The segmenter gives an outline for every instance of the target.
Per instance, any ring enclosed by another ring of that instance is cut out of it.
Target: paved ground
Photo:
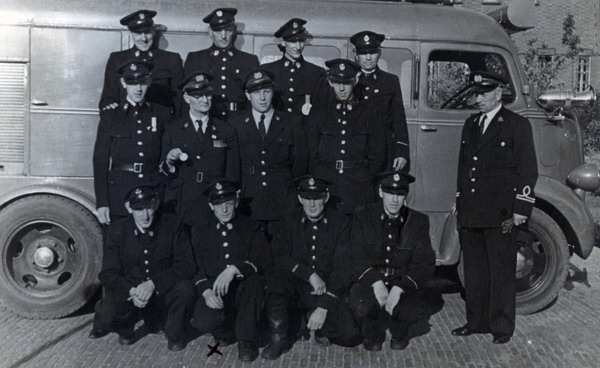
[[[206,367],[415,367],[600,367],[600,261],[600,249],[595,249],[590,258],[585,261],[575,257],[571,260],[569,276],[555,304],[546,310],[533,315],[517,317],[517,330],[510,343],[500,346],[492,345],[490,335],[478,335],[462,338],[452,336],[449,330],[464,324],[464,303],[458,294],[443,294],[443,302],[429,303],[430,319],[419,325],[415,332],[418,336],[412,339],[408,348],[402,352],[392,352],[387,345],[380,353],[365,352],[361,347],[350,349],[337,347],[321,348],[312,342],[300,342],[279,360],[273,362],[259,359],[251,364],[238,362],[236,346],[222,348],[223,356],[215,355],[207,357],[209,336],[199,337],[190,343],[186,350],[175,353],[167,351],[165,337],[158,335],[147,335],[130,347],[120,347],[115,334],[93,341],[87,338],[93,316],[89,307],[78,315],[59,320],[43,321],[26,320],[0,309],[0,368],[49,367],[63,368],[74,367],[94,368],[99,367],[171,367],[175,368]]]

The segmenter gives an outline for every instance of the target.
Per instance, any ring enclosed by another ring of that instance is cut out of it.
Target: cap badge
[[[298,23],[297,22],[293,22],[293,28],[298,28]]]
[[[479,74],[478,74],[474,76],[474,82],[477,82],[478,83],[482,81],[482,76]]]
[[[144,13],[140,13],[139,15],[139,19],[141,20],[145,19],[145,14]]]
[[[309,184],[309,185],[313,186],[315,183],[314,179],[312,178],[310,178],[308,182]]]
[[[140,195],[142,194],[142,190],[138,188],[138,189],[135,190],[134,194],[136,195]]]
[[[370,39],[368,35],[365,35],[363,39],[364,39],[365,42],[369,42]]]
[[[215,188],[218,190],[222,190],[222,185],[220,183],[216,183]]]
[[[137,70],[137,66],[135,64],[131,64],[130,69],[133,71]]]
[[[222,17],[223,16],[223,12],[219,10],[219,12],[218,10],[216,14],[218,17]]]
[[[196,79],[196,82],[200,82],[204,81],[204,76],[202,75],[197,75],[195,79]]]
[[[255,73],[254,74],[254,78],[257,79],[261,79],[263,76],[261,72],[257,72]]]
[[[344,69],[345,71],[346,66],[345,68],[345,64],[341,63],[339,66],[339,69],[343,71]]]
[[[399,174],[395,174],[393,177],[394,181],[398,182],[400,180],[400,176]]]

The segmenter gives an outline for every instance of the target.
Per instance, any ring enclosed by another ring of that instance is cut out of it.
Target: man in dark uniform
[[[405,172],[389,171],[380,175],[379,194],[383,202],[370,204],[357,210],[352,227],[352,256],[357,281],[352,287],[348,301],[352,310],[360,321],[362,332],[365,338],[363,345],[367,351],[380,351],[386,335],[385,329],[389,328],[392,336],[390,347],[394,350],[403,350],[408,344],[408,329],[423,315],[424,303],[421,293],[423,285],[432,277],[435,270],[435,254],[432,248],[429,233],[429,220],[427,216],[406,206],[405,200],[410,185],[415,179]]]
[[[169,350],[176,351],[184,349],[186,344],[185,325],[189,311],[193,304],[195,297],[193,286],[189,280],[193,276],[195,267],[189,238],[181,222],[174,215],[158,213],[160,201],[157,186],[141,186],[133,189],[126,195],[125,204],[131,216],[114,223],[108,230],[108,239],[105,245],[102,270],[98,276],[104,289],[104,297],[96,306],[93,328],[89,335],[93,339],[101,337],[112,331],[119,333],[119,343],[124,346],[134,343],[134,327],[137,320],[137,311],[141,312],[147,328],[151,332],[158,332],[162,323],[164,332],[167,338]]]
[[[480,113],[467,118],[462,133],[457,182],[457,205],[459,233],[463,251],[467,324],[452,331],[453,336],[466,336],[476,333],[493,333],[493,343],[500,344],[507,343],[514,333],[516,308],[515,274],[517,250],[517,236],[532,213],[535,201],[534,190],[538,173],[531,125],[527,119],[503,107],[501,101],[503,88],[507,88],[507,81],[498,74],[486,72],[473,72],[472,77],[472,87],[477,97],[477,103]]]
[[[309,115],[313,101],[316,97],[317,88],[325,84],[325,73],[324,69],[305,60],[302,54],[308,34],[305,28],[306,20],[298,18],[292,18],[275,32],[274,36],[281,39],[279,47],[283,52],[283,57],[279,60],[262,65],[263,67],[273,73],[275,81],[275,95],[273,104],[276,109],[298,115]]]
[[[186,75],[198,70],[205,70],[216,78],[216,91],[213,103],[213,112],[216,117],[226,121],[232,112],[248,110],[243,88],[243,80],[248,73],[259,65],[257,56],[236,49],[234,45],[237,29],[234,16],[238,13],[236,8],[218,8],[203,18],[203,22],[209,24],[209,34],[214,43],[210,48],[189,53],[186,59],[184,67]]]
[[[165,193],[165,203],[175,206],[175,211],[189,227],[213,217],[212,212],[209,207],[207,197],[202,194],[205,185],[215,179],[224,177],[230,180],[239,182],[240,178],[239,167],[239,149],[234,128],[226,122],[209,116],[209,112],[212,105],[212,78],[209,74],[202,72],[192,73],[180,86],[184,91],[183,99],[189,106],[189,113],[179,118],[168,125],[163,138],[162,150],[163,162],[161,166],[162,171],[171,178]]]
[[[280,220],[285,210],[292,208],[294,204],[293,178],[306,174],[308,159],[308,153],[305,135],[298,117],[285,112],[275,111],[272,106],[273,90],[273,78],[270,72],[258,67],[249,73],[245,81],[246,95],[251,105],[251,111],[235,116],[231,122],[237,132],[240,149],[240,156],[242,180],[242,189],[241,196],[247,213],[254,219],[266,223],[267,234],[272,234],[272,222]]]
[[[267,240],[261,227],[258,223],[242,216],[236,216],[236,208],[239,201],[236,183],[223,179],[217,179],[205,192],[209,199],[210,207],[215,214],[212,218],[194,227],[192,231],[192,242],[198,270],[194,280],[198,293],[202,296],[196,306],[192,325],[203,333],[210,332],[221,346],[229,345],[238,339],[238,358],[243,361],[254,361],[258,356],[258,322],[264,303],[264,285],[262,275],[264,270],[270,263]]]
[[[126,100],[126,94],[119,81],[118,68],[124,63],[131,60],[144,61],[154,64],[152,79],[146,98],[148,102],[159,104],[168,107],[176,115],[180,115],[181,105],[180,96],[177,92],[177,86],[181,83],[183,76],[182,60],[179,54],[159,49],[155,46],[159,43],[155,40],[156,32],[153,18],[157,13],[151,10],[139,10],[122,18],[119,23],[128,27],[134,46],[130,49],[111,53],[106,66],[104,84],[99,105],[100,110],[113,109]]]
[[[387,130],[387,162],[386,167],[396,170],[404,169],[408,172],[409,164],[409,140],[405,112],[400,84],[398,76],[381,70],[378,66],[378,62],[381,55],[381,44],[385,38],[384,35],[369,31],[363,31],[351,36],[350,41],[355,47],[354,49],[356,60],[361,67],[361,75],[357,88],[361,89],[363,99],[378,105],[386,115],[385,126]]]
[[[121,77],[120,82],[128,94],[116,109],[101,111],[100,120],[93,155],[94,183],[98,219],[103,224],[109,224],[112,220],[129,215],[122,200],[130,188],[150,182],[159,182],[162,176],[159,171],[161,151],[161,142],[164,126],[172,118],[168,108],[147,102],[145,96],[152,79],[150,72],[152,64],[134,59],[123,64],[119,69]]]
[[[287,213],[282,221],[272,244],[274,263],[274,268],[267,273],[267,312],[271,330],[271,343],[261,352],[264,359],[277,359],[291,348],[292,342],[288,334],[289,321],[288,306],[292,301],[299,307],[310,312],[307,325],[308,329],[315,331],[315,339],[319,345],[329,346],[331,342],[344,346],[357,346],[362,338],[345,299],[351,280],[351,270],[348,266],[350,260],[348,253],[350,222],[348,218],[326,207],[329,196],[328,188],[329,182],[311,175],[297,179],[298,198],[302,206]]]
[[[307,119],[306,127],[310,154],[310,168],[312,173],[333,183],[331,189],[331,193],[337,201],[337,210],[345,214],[351,214],[355,207],[375,201],[373,181],[377,173],[382,170],[385,162],[385,142],[382,113],[371,102],[361,100],[360,96],[354,93],[354,88],[358,80],[360,66],[353,61],[342,59],[326,61],[328,82],[336,97],[317,107]]]

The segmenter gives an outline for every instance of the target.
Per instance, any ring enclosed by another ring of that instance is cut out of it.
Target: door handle
[[[430,126],[426,124],[421,124],[420,127],[421,130],[427,132],[433,132],[437,131],[437,128]]]
[[[31,100],[31,104],[35,106],[46,106],[49,104],[45,101],[42,101],[34,98],[34,99]]]

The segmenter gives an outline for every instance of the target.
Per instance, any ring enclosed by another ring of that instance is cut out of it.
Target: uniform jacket
[[[356,206],[365,204],[374,200],[372,187],[372,183],[377,173],[383,169],[385,162],[385,130],[381,128],[383,124],[383,118],[378,109],[370,103],[364,102],[358,102],[359,97],[355,96],[351,102],[342,103],[334,99],[329,100],[327,104],[321,105],[307,119],[306,126],[310,156],[310,171],[315,175],[332,182],[332,194],[340,196],[343,203],[341,210],[345,213],[350,213]],[[338,161],[361,163],[361,167],[339,169]]]
[[[206,289],[212,289],[214,282],[221,272],[229,265],[235,265],[241,273],[241,279],[256,273],[263,274],[265,268],[271,264],[270,252],[264,231],[258,223],[244,216],[236,215],[230,223],[223,224],[214,217],[197,225],[192,228],[192,245],[197,267],[197,271],[193,281],[201,295]]]
[[[384,281],[387,285],[400,287],[404,292],[409,293],[422,289],[423,285],[434,275],[436,257],[431,245],[429,233],[429,220],[427,215],[404,206],[401,210],[400,216],[394,221],[389,219],[384,210],[382,202],[378,202],[362,207],[356,211],[352,226],[352,235],[351,243],[355,277],[364,284],[370,286],[377,281]],[[385,270],[392,267],[394,271]]]
[[[304,131],[298,117],[283,112],[275,111],[264,141],[260,135],[251,111],[235,116],[231,122],[236,130],[240,147],[240,156],[242,180],[241,198],[249,203],[252,218],[259,220],[276,220],[280,219],[284,211],[291,208],[295,205],[295,198],[292,179],[306,174],[308,162],[308,151]]]
[[[160,181],[161,175],[158,170],[161,156],[161,142],[165,124],[172,118],[168,108],[159,105],[144,103],[140,106],[133,106],[127,102],[123,102],[118,108],[101,111],[93,156],[94,182],[97,208],[104,207],[110,207],[111,214],[126,216],[127,213],[123,204],[123,200],[126,193],[135,186]],[[118,170],[111,170],[111,161],[114,168],[116,164],[131,164],[138,163],[142,164],[140,172],[134,172]]]
[[[236,132],[230,124],[214,118],[209,118],[205,134],[200,135],[196,131],[189,114],[185,115],[168,124],[162,142],[162,159],[161,170],[170,178],[165,195],[165,201],[175,205],[176,211],[187,224],[194,224],[202,220],[212,218],[213,214],[208,205],[207,197],[202,192],[212,180],[223,177],[238,182],[240,181],[239,155],[239,149]],[[179,148],[189,156],[185,162],[179,161],[175,162],[176,171],[171,174],[165,161],[168,153],[172,148]]]
[[[251,70],[259,66],[257,55],[250,54],[239,50],[233,47],[226,50],[220,49],[213,45],[210,48],[189,53],[186,59],[184,66],[185,76],[198,71],[205,71],[213,76],[215,88],[213,99],[213,111],[219,119],[226,120],[229,114],[227,105],[231,102],[241,104],[239,110],[248,110],[244,108],[247,100],[244,92],[243,85],[244,80]]]
[[[174,215],[158,213],[151,228],[144,233],[139,231],[132,216],[122,219],[111,224],[103,252],[103,264],[99,279],[104,287],[116,290],[118,294],[128,295],[129,290],[148,280],[153,280],[157,294],[162,294],[169,290],[177,279],[190,279],[194,274],[195,267],[189,237],[182,224]]]
[[[112,103],[120,103],[126,100],[126,92],[121,83],[118,68],[127,62],[133,59],[137,59],[151,62],[155,65],[152,70],[152,82],[146,94],[146,99],[148,102],[155,103],[171,108],[176,115],[180,115],[182,102],[181,94],[178,89],[178,85],[183,81],[183,72],[182,61],[180,55],[176,53],[154,48],[146,52],[141,52],[135,46],[130,49],[111,53],[106,65],[104,83],[101,98],[99,105],[100,110]]]
[[[317,305],[329,310],[333,310],[342,297],[343,290],[351,284],[351,273],[348,264],[350,260],[348,256],[349,250],[350,222],[348,217],[326,208],[322,218],[314,224],[307,218],[302,207],[290,211],[285,214],[272,242],[272,248],[274,264],[292,273],[307,283],[312,273],[317,273],[326,284],[327,293],[318,297]]]
[[[363,99],[377,105],[385,114],[385,125],[389,135],[391,144],[390,149],[391,158],[402,157],[408,161],[410,160],[409,145],[409,139],[402,93],[398,76],[394,74],[386,72],[378,68],[370,75],[362,75],[357,86],[361,91]]]
[[[284,55],[281,59],[261,66],[270,71],[274,74],[275,93],[273,101],[274,107],[279,110],[288,112],[297,115],[303,115],[302,111],[302,107],[306,102],[306,96],[309,95],[310,104],[314,104],[316,99],[317,87],[322,84],[325,78],[325,73],[324,69],[307,61],[302,57],[294,62],[289,59]]]
[[[469,117],[463,127],[458,168],[457,197],[458,222],[460,227],[501,227],[502,221],[511,218],[514,213],[529,217],[533,209],[535,201],[534,188],[538,174],[536,156],[530,123],[527,119],[507,109],[502,107],[494,117],[481,138],[479,131],[479,114]]]

